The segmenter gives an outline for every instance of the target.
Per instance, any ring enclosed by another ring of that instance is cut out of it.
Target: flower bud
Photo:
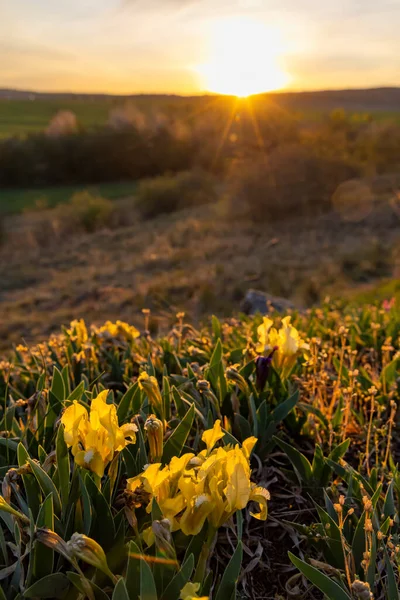
[[[0,497],[0,511],[3,511],[8,513],[14,516],[27,523],[31,522],[30,521],[28,517],[20,512],[16,510],[9,504],[6,501],[1,495]]]
[[[373,596],[371,592],[369,584],[367,582],[363,582],[359,580],[355,580],[352,584],[352,590],[356,597],[360,600],[369,600],[373,598]]]
[[[83,534],[78,533],[74,533],[69,541],[67,545],[71,554],[77,558],[82,560],[100,570],[104,573],[109,576],[112,581],[116,582],[116,578],[110,570],[108,566],[106,557],[103,549],[96,541]]]
[[[366,532],[371,532],[373,531],[373,527],[371,519],[366,519],[364,528]]]
[[[256,383],[258,391],[261,392],[264,390],[268,377],[271,364],[272,363],[273,355],[277,348],[274,348],[268,357],[258,356],[255,361],[256,367]]]
[[[226,375],[227,379],[235,383],[245,395],[248,391],[248,387],[246,381],[243,377],[235,368],[231,367],[230,367],[226,369]]]
[[[163,411],[163,402],[157,380],[154,376],[149,376],[146,372],[142,372],[138,378],[138,382],[139,386],[146,394],[148,398],[151,405],[155,411],[162,415]]]
[[[156,416],[152,414],[147,419],[144,426],[145,431],[146,431],[150,449],[150,455],[153,461],[153,462],[157,462],[161,459],[163,450],[163,424]]]
[[[199,392],[206,392],[210,390],[210,383],[206,380],[201,379],[203,380],[198,380],[196,386]]]

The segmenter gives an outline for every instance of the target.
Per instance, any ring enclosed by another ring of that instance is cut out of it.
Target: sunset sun
[[[282,88],[289,82],[289,76],[282,68],[280,64],[284,49],[284,45],[280,31],[276,28],[253,20],[247,19],[232,18],[215,23],[210,37],[209,59],[207,63],[198,66],[197,70],[201,77],[204,87],[209,91],[217,93],[243,97]]]

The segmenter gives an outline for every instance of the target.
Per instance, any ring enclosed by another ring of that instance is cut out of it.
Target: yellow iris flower
[[[115,405],[107,403],[108,390],[104,390],[92,401],[89,415],[87,409],[76,401],[66,409],[62,416],[61,421],[64,427],[64,438],[67,446],[71,448],[76,464],[93,472],[101,478],[104,474],[105,469],[117,453],[125,447],[127,443],[135,442],[137,427],[131,423],[119,427],[117,414]]]
[[[263,323],[257,328],[258,336],[258,343],[255,349],[261,354],[269,354],[273,353],[272,363],[275,368],[280,369],[284,368],[289,370],[294,364],[298,356],[309,348],[308,344],[301,339],[298,331],[291,323],[291,316],[287,316],[281,320],[281,327],[278,331],[273,325],[273,321],[267,317],[263,317]]]
[[[146,492],[149,499],[146,511],[151,512],[153,499],[156,500],[164,517],[171,522],[171,532],[180,528],[185,535],[197,535],[207,520],[214,529],[218,529],[238,510],[245,508],[249,502],[253,501],[259,505],[259,512],[251,515],[264,521],[267,516],[267,502],[269,498],[269,491],[250,482],[250,454],[257,440],[254,436],[244,441],[241,448],[240,445],[215,448],[215,444],[223,437],[220,420],[216,420],[213,429],[205,431],[202,438],[207,447],[196,456],[192,454],[186,454],[179,458],[174,457],[169,464],[162,468],[160,463],[149,465],[142,474],[127,481],[127,489],[140,500],[138,506],[144,496],[142,492]]]
[[[66,330],[68,335],[77,342],[78,346],[81,347],[84,343],[88,341],[88,333],[86,325],[83,319],[75,320],[70,323],[70,328]]]

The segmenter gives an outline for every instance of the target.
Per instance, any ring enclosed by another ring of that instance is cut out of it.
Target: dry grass
[[[398,218],[393,214],[372,214],[367,220],[357,223],[342,220],[336,212],[313,219],[290,217],[278,222],[258,224],[246,219],[227,217],[223,203],[183,211],[144,222],[134,212],[131,201],[119,202],[125,226],[90,234],[58,235],[45,213],[29,214],[7,220],[8,241],[0,250],[1,309],[0,346],[4,349],[21,340],[34,341],[42,338],[79,315],[94,322],[120,318],[135,322],[144,306],[152,308],[160,324],[168,323],[178,309],[186,310],[190,318],[197,322],[211,312],[226,317],[239,308],[245,292],[251,287],[291,298],[300,307],[317,302],[327,294],[366,281],[358,276],[357,263],[372,279],[389,275],[396,271],[397,260],[393,250],[398,244]],[[349,255],[352,259],[352,270],[347,268]]]

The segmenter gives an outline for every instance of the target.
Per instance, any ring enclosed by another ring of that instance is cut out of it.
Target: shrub
[[[214,178],[210,175],[200,170],[183,172],[175,176],[167,175],[145,180],[139,184],[136,199],[136,206],[144,218],[151,218],[163,213],[170,213],[187,207],[199,205],[214,201],[216,198],[216,194]]]
[[[70,206],[79,223],[84,230],[89,232],[108,224],[114,209],[113,202],[98,195],[93,195],[88,191],[85,191],[74,194],[70,201]]]
[[[350,162],[344,159],[335,159],[316,155],[312,150],[296,145],[290,145],[276,149],[268,156],[261,159],[243,161],[237,164],[236,171],[232,177],[229,186],[229,193],[230,203],[234,205],[240,203],[245,206],[246,211],[255,219],[273,219],[285,217],[292,212],[303,215],[321,213],[330,208],[332,196],[339,184],[357,175],[358,171]]]
[[[60,233],[82,230],[86,232],[92,232],[100,228],[108,226],[115,209],[113,202],[100,196],[94,194],[87,190],[74,194],[68,203],[62,204],[51,211],[49,215],[50,219],[55,225],[55,229]]]

